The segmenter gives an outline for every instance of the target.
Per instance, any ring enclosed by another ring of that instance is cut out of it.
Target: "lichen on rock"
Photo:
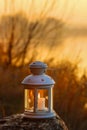
[[[23,114],[18,114],[14,115],[11,116],[7,117],[6,117],[2,119],[0,119],[0,130],[68,130],[68,129],[63,120],[58,116],[52,118],[42,119],[32,119],[23,117]]]

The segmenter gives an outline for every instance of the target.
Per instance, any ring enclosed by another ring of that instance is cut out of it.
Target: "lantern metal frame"
[[[30,64],[30,69],[32,74],[27,76],[27,78],[26,76],[22,82],[23,86],[24,86],[24,90],[33,90],[34,92],[34,106],[33,111],[27,110],[25,108],[24,116],[28,118],[51,118],[55,116],[56,115],[54,110],[53,109],[53,88],[55,83],[53,79],[49,76],[44,73],[47,67],[47,65],[42,62],[38,61],[34,62]],[[41,110],[38,110],[38,93],[39,91],[37,90],[46,90],[48,94],[47,97],[48,95],[48,106],[46,110],[45,109]]]

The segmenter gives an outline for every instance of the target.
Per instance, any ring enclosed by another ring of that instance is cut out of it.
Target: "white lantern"
[[[25,99],[24,98],[25,102],[25,109],[24,116],[30,118],[50,118],[55,116],[55,113],[53,109],[53,87],[55,83],[53,79],[49,76],[45,74],[45,71],[47,67],[47,65],[42,62],[38,61],[34,62],[30,64],[30,69],[32,74],[24,78],[24,81],[23,79],[22,83],[24,87]]]

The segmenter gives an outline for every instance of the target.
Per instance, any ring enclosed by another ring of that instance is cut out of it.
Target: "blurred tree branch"
[[[3,62],[7,65],[11,65],[13,64],[15,65],[20,64],[18,65],[23,65],[25,64],[26,56],[28,60],[27,63],[29,63],[29,60],[32,59],[33,53],[35,53],[35,49],[37,48],[38,50],[38,46],[42,46],[46,45],[45,46],[49,48],[55,47],[57,44],[61,43],[63,31],[64,23],[63,23],[59,20],[57,20],[53,18],[47,18],[42,21],[38,21],[30,22],[28,20],[25,16],[21,14],[16,14],[18,15],[3,16],[1,20],[0,21],[0,37],[2,44],[3,48],[5,48],[5,62]],[[31,51],[32,48],[31,58],[30,56],[28,59],[29,53],[29,51]],[[33,46],[33,48],[29,47],[32,46]],[[43,44],[41,45],[41,41]],[[3,53],[2,56],[3,58]],[[30,50],[28,50],[29,48]]]

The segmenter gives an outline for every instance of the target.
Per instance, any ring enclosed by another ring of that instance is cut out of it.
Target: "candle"
[[[40,94],[38,94],[38,110],[44,110],[45,108],[45,98],[40,98]]]

